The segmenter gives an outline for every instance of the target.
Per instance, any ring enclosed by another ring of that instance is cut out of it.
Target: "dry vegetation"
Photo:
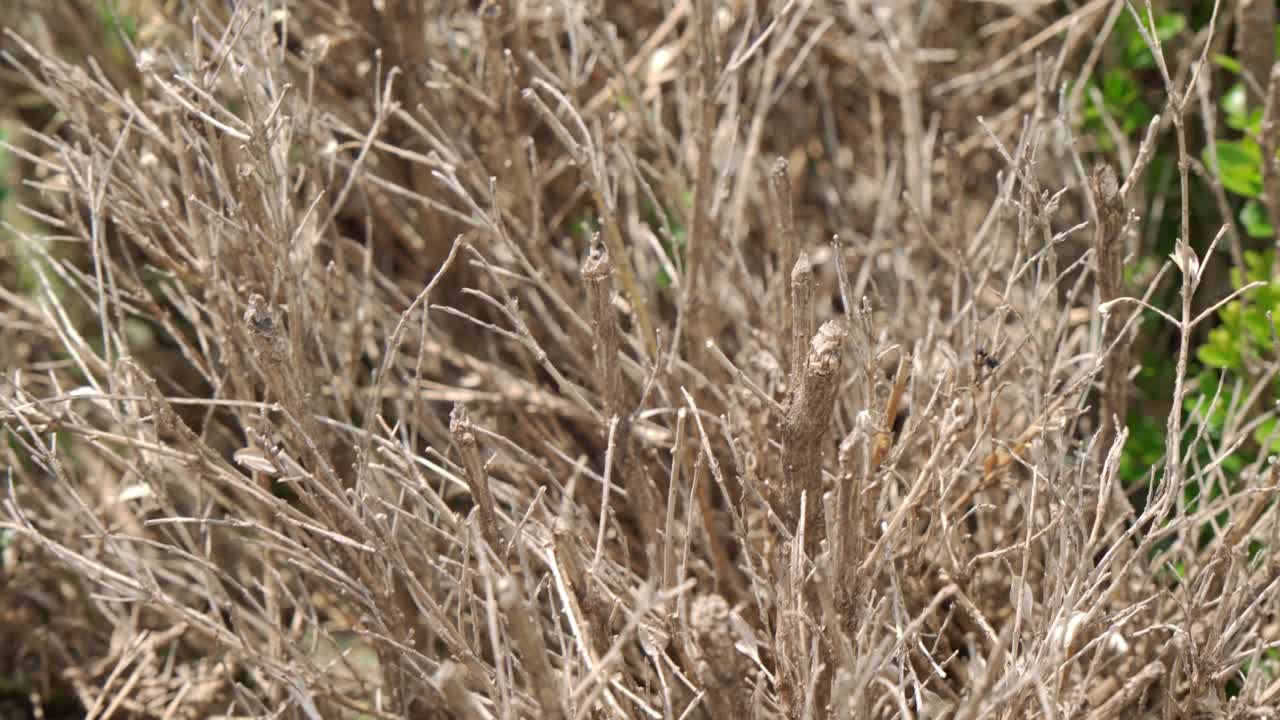
[[[1187,505],[1185,488],[1219,483],[1232,436],[1197,461],[1208,440],[1176,410],[1188,393],[1189,342],[1230,290],[1206,279],[1225,256],[1193,251],[1232,234],[1192,238],[1152,277],[1124,277],[1144,235],[1144,173],[1156,142],[1181,152],[1181,238],[1193,233],[1187,187],[1209,51],[1232,32],[1230,12],[1176,46],[1155,48],[1166,103],[1153,125],[1106,158],[1077,136],[1080,88],[1118,16],[1147,9],[1118,2],[555,1],[123,2],[138,27],[102,30],[98,3],[22,0],[3,39],[4,83],[27,130],[10,138],[23,183],[4,227],[0,417],[5,431],[0,580],[0,697],[6,717],[559,718],[1276,718],[1279,560],[1272,497],[1277,469],[1262,459],[1210,502]],[[1159,287],[1174,288],[1174,306],[1151,309],[1173,332],[1178,378],[1168,390],[1168,454],[1136,491],[1117,481],[1139,304]]]

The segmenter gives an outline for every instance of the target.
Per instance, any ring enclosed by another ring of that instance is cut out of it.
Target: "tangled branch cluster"
[[[1275,543],[1274,466],[1249,469],[1253,482],[1189,510],[1183,489],[1220,480],[1220,462],[1197,465],[1196,447],[1220,458],[1236,440],[1186,434],[1180,414],[1200,262],[1188,246],[1150,284],[1181,277],[1184,306],[1163,315],[1184,337],[1169,423],[1169,457],[1136,492],[1117,481],[1138,295],[1122,278],[1153,138],[1184,132],[1200,50],[1167,59],[1169,105],[1123,168],[1088,170],[1072,134],[1079,97],[1063,90],[1090,58],[1090,39],[1123,5],[1099,0],[1044,25],[993,4],[787,2],[368,2],[171,3],[127,45],[125,66],[63,59],[51,8],[5,38],[5,60],[57,115],[11,145],[29,171],[23,193],[40,228],[9,226],[31,267],[30,291],[3,290],[4,564],[0,574],[0,677],[23,678],[39,703],[68,702],[92,717],[987,718],[1274,717],[1280,686],[1257,668],[1277,646],[1275,561],[1249,547]],[[1230,522],[1205,543],[1202,528],[1229,511]]]

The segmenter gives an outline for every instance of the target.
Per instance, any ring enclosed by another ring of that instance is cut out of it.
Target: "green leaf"
[[[1238,454],[1232,454],[1223,460],[1222,466],[1225,470],[1233,475],[1238,475],[1244,468],[1246,460]]]
[[[1251,198],[1243,204],[1239,213],[1239,218],[1248,236],[1254,238],[1272,238],[1274,234],[1273,228],[1261,203]]]
[[[1273,259],[1272,253],[1266,251],[1250,250],[1246,250],[1244,254],[1244,258],[1248,276],[1250,281],[1260,280],[1264,280],[1268,279]]]
[[[1263,453],[1271,454],[1280,450],[1280,432],[1277,431],[1277,419],[1273,417],[1262,421],[1253,433],[1253,439],[1260,447]]]
[[[1211,368],[1232,368],[1239,364],[1239,355],[1232,352],[1223,347],[1218,347],[1210,345],[1204,345],[1196,351],[1196,359],[1207,365]]]
[[[1147,69],[1155,66],[1154,57],[1141,34],[1135,29],[1129,37],[1125,50],[1124,58],[1125,66],[1136,69]]]
[[[1156,18],[1156,35],[1162,43],[1170,41],[1183,31],[1187,25],[1187,21],[1184,15],[1180,13],[1169,13]]]
[[[1135,69],[1147,69],[1155,66],[1155,60],[1144,38],[1130,18],[1129,26],[1125,29],[1130,28],[1126,45],[1125,59],[1128,66]],[[1162,44],[1173,39],[1185,29],[1187,24],[1186,17],[1179,13],[1169,13],[1155,18],[1154,34]]]
[[[1220,140],[1216,143],[1217,155],[1216,162],[1219,175],[1224,187],[1231,192],[1247,197],[1259,197],[1262,189],[1261,164],[1261,152],[1256,143],[1249,140],[1239,141]],[[1202,154],[1202,159],[1206,165],[1212,168],[1214,164],[1210,150],[1207,146]]]
[[[593,237],[596,227],[594,214],[589,211],[582,216],[575,220],[571,221],[569,227],[572,234],[585,242],[589,242]]]
[[[1101,91],[1106,110],[1116,121],[1123,131],[1127,134],[1146,126],[1150,121],[1154,114],[1150,107],[1142,100],[1141,86],[1128,68],[1112,69],[1105,73],[1102,79]],[[1092,117],[1101,119],[1096,109]],[[1090,117],[1087,112],[1086,119]]]
[[[1264,346],[1269,342],[1271,333],[1271,326],[1265,315],[1265,311],[1251,306],[1242,314],[1242,324],[1249,337],[1258,345]],[[1239,338],[1241,342],[1246,338]]]
[[[1109,106],[1123,107],[1124,104],[1136,99],[1140,91],[1139,87],[1131,72],[1124,69],[1109,70],[1104,74],[1102,88],[1104,98]]]
[[[100,18],[102,23],[111,34],[123,33],[131,43],[137,41],[138,25],[137,18],[130,15],[118,13],[114,2],[102,2],[100,10]]]
[[[1220,104],[1223,110],[1229,115],[1242,114],[1247,112],[1247,94],[1243,83],[1235,83],[1221,96]]]
[[[1222,54],[1214,54],[1212,58],[1213,63],[1219,67],[1228,71],[1234,74],[1240,74],[1242,70],[1242,66],[1235,58]]]
[[[1222,369],[1238,369],[1242,363],[1241,355],[1234,338],[1227,329],[1219,327],[1211,331],[1209,341],[1197,349],[1197,359],[1207,367]]]
[[[1265,313],[1269,311],[1276,315],[1280,315],[1280,283],[1273,279],[1270,283],[1247,293],[1246,298],[1252,301],[1259,308],[1259,312]]]
[[[1245,132],[1251,130],[1257,131],[1260,126],[1263,111],[1259,109],[1250,110],[1248,107],[1247,94],[1243,83],[1236,83],[1220,98],[1220,105],[1226,115],[1226,124],[1233,129]]]

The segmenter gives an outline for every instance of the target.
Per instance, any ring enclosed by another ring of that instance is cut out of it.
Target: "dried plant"
[[[143,2],[130,7],[146,22],[81,59],[67,51],[72,24],[94,17],[96,3],[18,1],[27,12],[3,36],[4,88],[39,100],[7,147],[23,166],[22,222],[7,218],[3,269],[5,489],[0,496],[0,693],[50,717],[537,718],[1275,718],[1280,699],[1274,462],[1228,482],[1223,463],[1259,420],[1236,416],[1226,437],[1209,436],[1184,420],[1193,334],[1240,293],[1203,283],[1226,227],[1200,255],[1189,214],[1195,102],[1230,12],[1175,52],[1141,21],[1152,9],[1117,3],[990,3],[656,0],[628,2]],[[1167,105],[1118,166],[1084,158],[1075,134],[1084,79],[1121,12],[1137,17],[1156,60]],[[1167,393],[1167,456],[1137,491],[1119,482],[1136,328],[1145,312],[1177,335],[1176,381]],[[1156,144],[1177,145],[1181,244],[1158,273],[1126,276],[1144,234],[1144,180]],[[1277,84],[1254,34],[1241,34],[1271,113]],[[1158,307],[1159,290],[1178,287],[1180,307]]]

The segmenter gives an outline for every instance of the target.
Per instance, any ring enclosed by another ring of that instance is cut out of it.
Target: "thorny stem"
[[[718,595],[709,595],[697,598],[692,604],[689,621],[696,645],[700,652],[696,662],[698,677],[709,694],[709,703],[715,717],[739,718],[747,708],[746,697],[742,688],[741,656],[734,646],[735,636],[730,620],[730,608],[724,598]]]
[[[791,351],[790,356],[791,378],[790,386],[794,387],[801,374],[804,365],[806,345],[812,336],[814,283],[813,273],[807,253],[802,252],[791,273]]]
[[[611,286],[609,280],[612,270],[609,251],[606,246],[597,243],[592,246],[589,256],[582,266],[581,274],[587,288],[591,324],[595,341],[594,356],[599,390],[605,405],[605,417],[613,416],[621,412],[619,397],[621,386],[620,364],[618,359],[619,333],[616,316],[611,301]]]
[[[529,689],[536,699],[543,717],[553,720],[559,720],[565,716],[557,690],[560,684],[550,662],[550,658],[541,631],[532,621],[533,615],[521,595],[518,584],[509,576],[504,576],[497,584],[498,603],[511,627],[513,637],[529,676]]]
[[[885,404],[883,425],[875,435],[871,461],[872,468],[878,468],[888,454],[893,445],[893,428],[901,408],[902,399],[911,377],[912,361],[910,355],[904,354],[900,358],[895,374],[892,388]]]
[[[705,337],[706,314],[709,310],[702,287],[710,277],[705,274],[710,270],[706,266],[711,244],[714,240],[710,215],[711,197],[714,190],[711,154],[713,133],[716,120],[714,96],[716,47],[713,0],[694,0],[696,7],[699,68],[698,115],[696,140],[697,161],[694,191],[693,221],[687,249],[687,263],[679,312],[684,316],[686,340],[692,352],[702,352],[701,338]]]
[[[612,253],[620,259],[620,278],[638,325],[647,354],[653,358],[657,358],[657,341],[652,321],[649,315],[647,300],[636,279],[632,264],[623,241],[616,212],[608,209],[601,191],[593,185],[593,192],[601,213],[606,215],[603,222],[605,239]]]
[[[597,379],[606,414],[609,418],[607,431],[606,478],[612,478],[615,467],[622,476],[633,503],[634,514],[643,532],[643,547],[651,570],[656,572],[659,567],[658,545],[660,501],[643,468],[631,461],[635,413],[623,407],[625,403],[635,403],[630,399],[624,400],[619,359],[619,330],[612,300],[611,268],[609,248],[597,243],[592,248],[581,269],[581,277],[586,285],[593,333]],[[600,538],[596,547],[602,546],[606,516],[602,507]]]
[[[836,392],[840,382],[841,352],[849,334],[837,321],[827,321],[813,338],[799,381],[789,397],[782,422],[784,486],[786,490],[785,507],[781,510],[787,527],[795,527],[803,494],[807,497],[805,518],[809,541],[815,546],[820,537],[822,497],[822,447],[829,427]]]
[[[1101,164],[1095,169],[1090,181],[1090,188],[1097,211],[1098,222],[1095,230],[1094,241],[1100,306],[1117,299],[1123,295],[1123,279],[1125,206],[1124,198],[1119,189],[1115,172],[1109,165]],[[1129,363],[1129,344],[1119,339],[1128,323],[1129,311],[1114,311],[1106,316],[1100,347],[1109,350],[1103,364],[1103,391],[1100,423],[1102,430],[1098,443],[1098,465],[1101,467],[1126,416]]]
[[[464,405],[458,402],[450,414],[450,431],[461,456],[467,482],[478,507],[481,532],[486,541],[495,552],[502,546],[494,500],[483,464],[480,457],[478,446],[469,416]]]
[[[452,661],[443,662],[432,679],[433,684],[438,688],[449,710],[454,716],[463,720],[479,720],[483,717],[471,693],[467,688],[465,679],[466,671],[462,666]]]
[[[797,241],[788,161],[778,156],[769,175],[768,186],[773,218],[773,229],[779,253],[780,269],[792,269],[796,266]],[[785,359],[792,384],[803,360],[804,347],[809,336],[805,335],[798,350],[794,344]],[[795,337],[793,299],[791,293],[782,292],[783,304],[782,319],[785,333]],[[779,272],[777,277],[782,278],[784,273]]]

